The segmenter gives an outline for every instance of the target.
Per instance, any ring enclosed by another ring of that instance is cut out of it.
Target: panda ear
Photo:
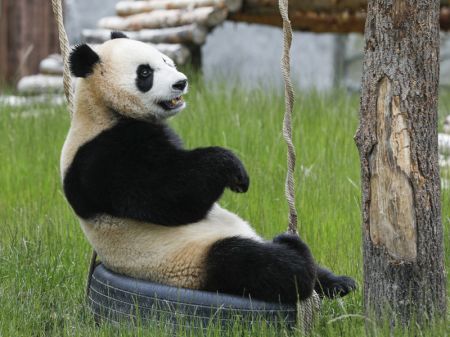
[[[77,77],[82,77],[84,78],[93,73],[93,69],[96,63],[100,63],[100,58],[98,54],[86,44],[81,44],[74,47],[69,57],[70,69],[72,74]]]
[[[111,39],[123,38],[127,38],[129,37],[122,32],[118,31],[112,31],[111,34]]]

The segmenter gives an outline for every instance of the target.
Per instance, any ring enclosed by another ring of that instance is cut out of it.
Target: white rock
[[[442,167],[450,167],[450,158],[441,154],[439,154],[439,166]]]
[[[60,54],[52,54],[40,62],[39,69],[40,73],[44,74],[55,75],[62,75],[63,71],[63,62],[62,58]]]
[[[38,104],[44,104],[61,105],[65,103],[65,99],[63,95],[48,95],[42,94],[44,95],[26,96],[20,96],[10,95],[0,96],[0,105],[7,105],[13,107],[20,107],[33,105]]]
[[[438,134],[438,138],[439,152],[442,153],[450,153],[450,134],[440,133]]]
[[[63,93],[63,76],[49,75],[39,74],[37,75],[26,76],[21,78],[17,85],[17,89],[20,94],[25,95],[33,95],[51,93]]]
[[[444,123],[443,129],[446,134],[450,134],[450,115],[446,117]]]

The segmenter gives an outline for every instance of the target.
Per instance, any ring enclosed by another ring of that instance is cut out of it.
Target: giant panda
[[[120,274],[173,286],[239,295],[272,302],[291,303],[308,298],[314,290],[325,296],[345,295],[355,288],[354,280],[346,276],[338,276],[316,264],[307,245],[295,235],[281,234],[269,242],[258,236],[249,224],[217,203],[226,188],[238,193],[245,193],[249,186],[249,178],[241,161],[229,150],[219,147],[185,149],[180,139],[166,124],[166,120],[186,107],[182,95],[188,91],[188,78],[177,70],[172,60],[148,44],[128,39],[123,33],[114,32],[106,43],[92,47],[85,44],[77,45],[70,54],[70,67],[73,75],[79,78],[76,87],[73,119],[61,154],[61,172],[65,196],[78,217],[85,235],[107,268]]]

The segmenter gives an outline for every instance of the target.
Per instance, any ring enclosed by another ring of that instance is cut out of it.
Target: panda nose
[[[187,80],[181,80],[172,85],[172,88],[175,89],[182,91],[186,88],[187,82]]]

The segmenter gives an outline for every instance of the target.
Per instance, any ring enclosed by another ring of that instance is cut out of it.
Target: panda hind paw
[[[345,276],[335,276],[333,281],[324,288],[322,290],[323,295],[330,298],[341,297],[345,296],[351,292],[356,289],[356,282],[351,277]]]

